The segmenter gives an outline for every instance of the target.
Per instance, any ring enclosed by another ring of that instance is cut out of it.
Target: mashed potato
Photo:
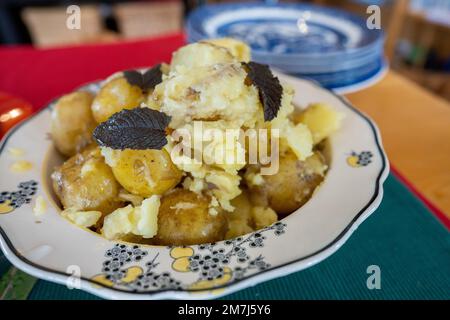
[[[250,128],[254,127],[257,120],[262,118],[262,108],[256,87],[245,85],[247,74],[243,67],[238,63],[224,63],[193,68],[172,70],[169,75],[163,82],[156,86],[153,95],[153,106],[172,117],[171,127],[176,129],[195,120],[211,121],[222,120],[226,122],[227,128],[239,128],[243,126]]]
[[[211,43],[203,42],[199,42],[184,46],[174,53],[172,57],[171,66],[171,70],[182,70],[191,69],[203,66],[213,65],[219,63],[232,63],[238,61],[227,48],[215,45]]]
[[[213,39],[187,45],[181,48],[172,55],[171,68],[173,70],[190,69],[202,66],[207,66],[221,63],[246,62],[250,61],[250,49],[244,42],[229,38],[222,38],[218,39]]]
[[[343,114],[336,111],[329,106],[325,104],[321,103],[316,103],[309,106],[294,119],[299,122],[305,124],[309,129],[311,131],[314,144],[316,144],[320,142],[329,136],[340,128],[343,117]]]
[[[114,212],[105,217],[102,232],[105,238],[110,239],[119,239],[124,236],[132,234],[133,235],[140,236],[144,238],[151,238],[157,234],[158,224],[158,214],[160,203],[160,197],[153,194],[150,198],[143,200],[141,205],[136,207],[129,205],[123,208],[116,209]]]
[[[241,41],[231,38],[230,38],[224,37],[226,38],[221,38],[204,40],[203,42],[211,43],[218,46],[223,47],[228,49],[231,53],[238,61],[249,62],[251,57],[250,47]]]
[[[102,215],[102,212],[98,211],[81,211],[74,208],[69,208],[62,211],[61,215],[73,223],[81,227],[87,228],[93,226],[98,222]]]

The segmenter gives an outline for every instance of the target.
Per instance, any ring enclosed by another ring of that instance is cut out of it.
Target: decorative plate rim
[[[339,95],[354,93],[370,87],[376,84],[384,78],[389,70],[389,63],[386,58],[383,58],[379,66],[375,72],[351,83],[345,84],[336,85],[336,86],[325,87],[317,80],[312,78],[305,74],[292,75],[286,74],[289,76],[298,78],[316,83],[318,85]],[[283,73],[283,70],[276,68],[272,68],[282,73]]]
[[[354,93],[370,87],[376,84],[382,80],[386,76],[389,69],[389,62],[384,58],[382,65],[378,71],[374,74],[370,76],[363,80],[354,83],[335,87],[328,89],[339,95]]]
[[[81,283],[81,289],[103,298],[126,299],[132,299],[138,297],[145,299],[158,299],[171,298],[182,299],[186,298],[193,299],[215,298],[235,292],[251,284],[255,285],[262,282],[303,270],[324,260],[337,251],[349,238],[361,223],[373,213],[381,202],[383,195],[383,184],[389,173],[389,163],[385,152],[382,146],[381,136],[379,130],[374,122],[362,112],[357,109],[345,98],[332,91],[322,87],[315,82],[307,79],[301,79],[316,88],[334,96],[344,105],[367,122],[373,133],[375,144],[381,158],[381,167],[375,181],[375,189],[371,198],[355,215],[347,225],[331,242],[314,252],[294,260],[272,267],[224,284],[205,289],[161,289],[150,291],[130,291],[106,285],[85,277],[80,277]],[[61,271],[42,266],[25,258],[15,247],[0,224],[0,246],[6,258],[16,267],[38,278],[62,284],[66,283],[70,275]],[[5,146],[10,137],[26,123],[41,113],[49,109],[56,98],[51,100],[46,106],[25,120],[19,123],[7,133],[0,142],[0,155],[4,150]],[[223,292],[211,294],[210,292],[227,288]],[[293,77],[283,74],[283,77],[294,79]],[[97,83],[99,81],[93,81],[85,86]]]

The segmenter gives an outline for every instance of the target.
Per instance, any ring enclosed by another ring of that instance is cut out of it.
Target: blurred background
[[[90,0],[76,1],[54,0],[0,0],[0,44],[5,45],[32,44],[37,47],[48,47],[113,42],[146,38],[182,32],[186,16],[197,7],[212,3],[224,3],[233,1],[177,0],[158,1],[146,0],[137,1],[115,0]],[[450,101],[450,0],[324,0],[294,1],[279,1],[280,2],[306,2],[343,9],[367,17],[366,9],[369,4],[378,4],[381,8],[382,26],[386,33],[385,54],[390,62],[390,67],[444,98]],[[83,27],[79,31],[60,27],[65,24],[67,17],[67,7],[73,4],[79,5],[82,13],[81,20]],[[278,1],[262,1],[272,3]]]

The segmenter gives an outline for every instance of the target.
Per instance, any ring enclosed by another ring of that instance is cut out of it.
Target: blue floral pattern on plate
[[[307,54],[340,53],[350,50],[362,50],[369,51],[375,45],[383,40],[383,32],[379,30],[368,30],[364,19],[347,13],[343,11],[303,4],[278,4],[274,5],[254,4],[223,4],[219,5],[209,5],[201,7],[192,13],[189,18],[187,28],[194,38],[201,37],[205,38],[229,36],[245,40],[257,53],[294,54]]]

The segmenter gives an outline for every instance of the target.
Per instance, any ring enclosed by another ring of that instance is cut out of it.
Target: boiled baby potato
[[[128,234],[123,236],[119,239],[122,241],[128,242],[134,244],[143,244],[150,245],[154,244],[154,239],[150,238],[151,239],[144,238],[141,236],[136,235],[132,234]]]
[[[224,212],[220,212],[215,215],[209,214],[209,198],[201,196],[188,190],[182,189],[177,189],[162,197],[158,217],[158,231],[154,241],[160,245],[188,245],[219,241],[223,239],[227,230],[227,220]]]
[[[278,221],[277,213],[271,208],[270,207],[256,206],[257,207],[253,207],[251,211],[254,225],[255,226],[255,230],[258,230],[269,226],[277,221]]]
[[[110,116],[124,109],[132,109],[138,107],[145,97],[140,87],[129,84],[125,77],[120,75],[112,76],[102,87],[95,98],[92,104],[92,112],[95,119],[98,123],[106,121]]]
[[[72,208],[81,211],[99,211],[103,213],[109,213],[121,206],[122,202],[118,198],[120,187],[108,165],[106,165],[98,147],[89,147],[84,151],[70,158],[54,171],[51,177],[53,181],[53,188],[65,209]]]
[[[259,196],[254,198],[264,198],[263,204],[254,203],[254,205],[268,206],[277,212],[281,216],[288,214],[294,211],[304,204],[311,196],[315,189],[322,181],[327,167],[323,156],[318,151],[304,161],[300,161],[293,153],[289,152],[279,158],[279,169],[276,174],[264,176],[264,182],[260,185],[252,187],[252,191]]]
[[[228,229],[225,238],[228,239],[234,238],[254,231],[253,227],[252,210],[252,204],[251,204],[248,192],[245,189],[239,196],[235,198],[231,201],[231,205],[235,208],[233,212],[227,212],[226,216],[228,221]]]
[[[162,194],[171,189],[179,183],[183,173],[173,164],[169,154],[166,150],[136,150],[126,149],[124,150],[113,150],[109,152],[105,150],[102,152],[107,162],[111,167],[114,175],[119,183],[130,193],[144,197],[148,197],[155,194]]]
[[[95,128],[96,124],[91,111],[91,105],[94,97],[90,92],[79,91],[65,95],[58,100],[52,112],[51,125],[51,135],[56,148],[63,154],[67,156],[72,156],[92,142],[92,133]]]

